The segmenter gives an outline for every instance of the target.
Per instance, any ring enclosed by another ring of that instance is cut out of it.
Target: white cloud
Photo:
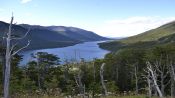
[[[131,36],[144,32],[148,30],[153,29],[160,26],[164,24],[175,20],[175,17],[170,17],[164,18],[156,16],[154,17],[130,17],[125,19],[121,19],[111,20],[104,22],[104,24],[93,30],[96,32],[101,35],[105,36],[116,37],[120,37]]]
[[[29,2],[33,0],[21,0],[21,3],[24,4]]]

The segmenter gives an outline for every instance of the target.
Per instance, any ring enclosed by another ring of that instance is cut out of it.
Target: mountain
[[[107,40],[109,39],[98,35],[93,32],[89,31],[74,27],[57,26],[45,26],[33,25],[21,24],[20,26],[24,27],[25,28],[40,29],[44,30],[48,30],[53,31],[58,33],[56,34],[58,34],[69,37],[69,38],[78,40],[82,42],[91,41],[98,41],[103,40]]]
[[[48,26],[47,29],[54,31],[55,31],[60,34],[62,34],[66,36],[68,36],[73,39],[79,39],[81,41],[95,41],[100,40],[98,41],[106,39],[107,41],[107,38],[103,37],[102,37],[98,35],[93,32],[85,30],[79,28],[71,27],[57,26]]]
[[[17,37],[24,36],[25,34],[28,30],[30,27],[30,31],[28,35],[23,39],[17,42],[20,43],[17,45],[21,46],[26,44],[28,40],[31,40],[31,44],[30,45],[27,49],[39,49],[48,48],[63,47],[73,45],[84,42],[91,41],[107,40],[107,38],[103,37],[100,36],[94,33],[95,32],[88,31],[81,29],[73,27],[55,26],[45,26],[35,25],[22,24],[18,25],[13,25],[13,31],[12,35]],[[8,28],[9,24],[4,22],[0,21],[0,35],[2,38],[5,34],[6,36],[5,32],[8,32]],[[2,42],[2,39],[1,40]]]
[[[101,43],[99,44],[101,48],[113,51],[116,51],[120,49],[127,48],[148,48],[159,45],[166,44],[173,44],[175,40],[175,21],[168,23],[159,27],[142,33],[135,36],[127,37],[129,38],[124,38],[118,41],[114,40],[116,41],[107,42],[105,43]]]

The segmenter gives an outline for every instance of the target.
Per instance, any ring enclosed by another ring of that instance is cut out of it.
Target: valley
[[[102,0],[20,0],[1,0],[0,5],[0,98],[175,98],[175,17],[174,10],[175,1],[171,0]]]

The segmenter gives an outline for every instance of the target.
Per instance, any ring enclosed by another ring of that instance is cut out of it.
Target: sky
[[[63,26],[69,26],[76,27],[92,31],[100,35],[108,37],[123,37],[132,36],[160,26],[164,24],[175,20],[175,0],[0,0],[0,21],[9,22],[12,12],[13,12],[15,20],[14,20],[17,24],[26,23],[24,24],[39,25],[48,26],[52,25]]]

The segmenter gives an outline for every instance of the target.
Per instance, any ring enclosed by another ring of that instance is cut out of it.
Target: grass
[[[49,96],[29,96],[22,95],[18,96],[14,96],[10,98],[70,98],[70,97],[62,96],[53,96],[55,97]],[[148,98],[145,96],[108,96],[106,97],[94,97],[97,98]],[[82,97],[71,97],[72,98],[84,98]],[[93,98],[91,97],[84,97],[86,98]],[[154,98],[159,98],[157,97],[151,97]],[[170,97],[165,97],[168,98]]]

